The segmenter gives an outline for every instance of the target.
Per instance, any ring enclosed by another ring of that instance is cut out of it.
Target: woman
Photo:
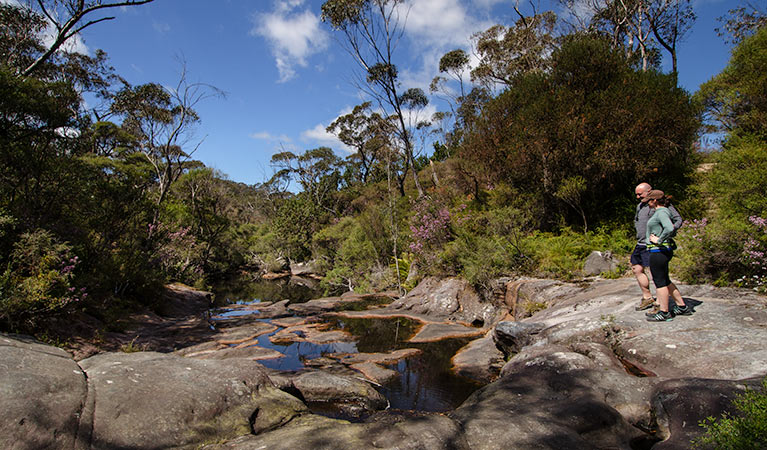
[[[650,268],[656,289],[656,296],[660,306],[660,310],[653,314],[648,314],[647,321],[671,321],[675,315],[690,315],[694,312],[691,307],[685,305],[681,293],[670,279],[669,274],[669,262],[673,256],[673,242],[671,238],[674,230],[671,214],[668,208],[671,198],[659,190],[652,190],[647,194],[648,206],[654,209],[654,213],[647,222],[646,240],[650,254]],[[669,295],[673,298],[675,304],[669,312]]]

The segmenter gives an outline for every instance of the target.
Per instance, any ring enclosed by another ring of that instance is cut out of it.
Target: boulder
[[[384,384],[399,378],[399,372],[384,367],[378,364],[371,362],[360,362],[362,363],[351,364],[350,368],[358,371],[364,375],[368,379],[379,384]]]
[[[356,377],[332,374],[318,371],[304,372],[293,378],[292,384],[300,393],[304,400],[308,402],[319,402],[335,404],[345,413],[354,416],[358,416],[387,407],[388,402],[371,384],[360,377]]]
[[[499,320],[506,312],[504,305],[490,301],[485,301],[467,281],[457,278],[441,279],[430,277],[422,281],[405,296],[391,303],[388,309],[392,309],[427,315],[435,319],[459,321],[480,326],[489,326]]]
[[[318,275],[322,275],[323,271],[321,269],[321,263],[316,260],[313,260],[305,262],[290,262],[290,270],[292,275],[295,276]]]
[[[157,313],[165,317],[205,316],[212,305],[212,293],[210,292],[197,290],[180,283],[174,283],[167,286],[162,300],[156,308]]]
[[[603,393],[594,387],[590,379],[585,379],[579,367],[589,366],[588,358],[573,353],[554,357],[550,364],[545,357],[515,366],[513,370],[505,370],[502,378],[472,394],[464,403],[450,415],[460,423],[469,448],[481,450],[507,448],[522,449],[563,449],[567,448],[590,449],[608,448],[629,450],[645,439],[646,435],[626,421],[617,410],[606,403]]]
[[[485,336],[474,340],[459,350],[453,357],[451,361],[455,372],[462,376],[485,383],[491,381],[496,378],[500,370],[504,364],[504,355],[496,346],[494,341],[492,332],[488,332]]]
[[[436,342],[441,340],[459,338],[473,338],[478,336],[484,334],[484,330],[480,328],[471,327],[455,323],[425,323],[418,331],[415,335],[407,341],[411,343],[421,343]]]
[[[542,331],[544,325],[539,323],[529,322],[501,321],[495,327],[492,336],[496,346],[507,356],[511,355],[518,352],[524,347],[534,342],[535,336]]]
[[[584,263],[583,270],[584,275],[589,276],[598,275],[603,273],[616,271],[620,266],[620,261],[615,258],[610,251],[602,252],[593,250]]]
[[[457,423],[444,415],[435,413],[423,413],[401,418],[393,412],[378,412],[369,423],[355,423],[309,414],[298,417],[285,426],[273,431],[255,436],[243,436],[235,440],[219,445],[205,448],[222,449],[255,450],[259,449],[282,450],[293,450],[297,448],[316,449],[360,449],[435,450],[440,449],[469,450],[468,446],[461,436],[461,431]]]
[[[551,344],[526,347],[512,357],[502,368],[500,376],[503,377],[534,372],[546,373],[553,383],[568,383],[570,378],[577,377],[580,383],[587,385],[608,405],[618,411],[628,422],[646,429],[652,428],[653,419],[650,402],[653,387],[659,380],[655,378],[641,378],[629,374],[610,348],[602,344],[594,343],[575,343],[569,346]],[[557,381],[558,374],[564,374],[561,381]]]
[[[29,450],[44,448],[73,448],[87,390],[86,376],[76,362],[64,350],[41,344],[25,336],[0,334],[0,396],[2,403],[0,410],[0,449]]]
[[[275,388],[261,365],[248,360],[236,359],[221,361],[195,360],[172,355],[149,352],[132,353],[106,353],[83,360],[81,364],[88,377],[88,394],[81,420],[80,440],[86,447],[147,449],[194,445],[238,436],[259,429],[273,428],[289,420],[295,415],[305,410],[305,406],[297,399]]]

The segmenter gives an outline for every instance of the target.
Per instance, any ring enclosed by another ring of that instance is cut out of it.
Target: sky
[[[341,157],[350,151],[324,130],[331,122],[365,100],[353,83],[356,64],[342,46],[342,37],[320,21],[321,0],[156,0],[150,4],[109,10],[116,19],[93,25],[82,32],[76,47],[91,54],[97,49],[105,50],[117,73],[134,85],[152,82],[171,87],[177,84],[183,66],[189,82],[208,84],[224,92],[226,96],[206,98],[195,107],[202,120],[195,129],[194,142],[201,142],[193,157],[218,170],[234,181],[253,184],[267,180],[274,172],[269,162],[273,154],[287,150],[297,153],[322,146],[330,146]],[[405,0],[409,10],[403,36],[395,55],[403,87],[419,87],[428,93],[428,84],[437,73],[439,57],[458,47],[470,51],[470,36],[495,24],[512,25],[516,18],[512,0]],[[717,19],[738,4],[735,0],[693,0],[698,19],[679,49],[679,83],[691,93],[726,66],[731,49],[716,33]],[[438,98],[433,98],[425,114],[447,108]],[[552,9],[560,13],[556,4],[541,0],[538,10]],[[523,5],[523,11],[530,12],[529,5]]]

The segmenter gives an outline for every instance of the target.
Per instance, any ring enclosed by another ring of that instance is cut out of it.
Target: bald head
[[[642,202],[646,202],[646,196],[648,192],[652,189],[651,185],[645,182],[638,184],[635,189],[635,192],[637,199],[641,200]]]

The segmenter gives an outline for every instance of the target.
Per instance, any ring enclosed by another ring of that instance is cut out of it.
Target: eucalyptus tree
[[[341,180],[340,170],[341,161],[329,147],[321,147],[304,152],[299,155],[286,151],[278,153],[272,156],[271,163],[278,171],[273,178],[296,179],[301,186],[305,195],[308,195],[315,207],[323,209],[336,215],[337,213],[332,200]]]
[[[578,23],[572,25],[578,30],[585,30],[601,32],[610,36],[615,47],[623,46],[630,57],[638,53],[644,71],[652,65],[657,53],[655,46],[657,44],[667,51],[672,61],[672,71],[676,74],[678,70],[677,63],[678,44],[685,36],[697,18],[690,0],[560,0],[572,13]]]
[[[718,18],[719,21],[723,22],[723,28],[717,28],[716,30],[719,35],[727,39],[729,36],[729,43],[738,44],[744,39],[751,35],[761,27],[767,25],[767,7],[763,6],[758,6],[756,2],[750,1],[746,1],[739,6],[728,11],[728,15]]]
[[[472,81],[491,89],[498,85],[505,87],[511,84],[513,79],[517,76],[525,73],[546,71],[550,65],[550,55],[557,47],[558,39],[555,32],[557,21],[556,15],[550,11],[526,16],[517,10],[519,18],[512,27],[496,25],[473,36],[474,43],[479,60],[478,64],[471,72]]]
[[[327,131],[337,136],[340,141],[355,151],[354,158],[359,160],[360,178],[361,183],[367,183],[373,169],[380,159],[384,151],[388,151],[390,145],[389,138],[393,124],[378,113],[371,111],[371,102],[365,102],[354,107],[351,113],[340,116],[327,127]]]
[[[409,108],[421,109],[428,100],[420,89],[408,89],[404,92],[399,80],[394,51],[403,34],[407,14],[406,3],[402,0],[326,0],[322,6],[322,20],[330,24],[332,28],[343,33],[347,50],[355,59],[363,71],[364,79],[359,80],[358,87],[375,100],[386,116],[392,116],[398,126],[394,130],[396,139],[400,144],[405,161],[405,169],[409,168],[413,170],[413,178],[419,196],[423,195],[415,165],[414,126],[420,121],[408,119],[412,112]]]
[[[214,95],[221,95],[220,91],[209,85],[198,83],[187,83],[185,70],[175,88],[169,89],[155,82],[133,87],[126,82],[124,87],[115,95],[111,109],[112,113],[123,118],[122,127],[135,137],[135,144],[138,151],[142,153],[153,167],[156,180],[157,194],[155,198],[156,209],[154,222],[159,219],[159,207],[164,201],[172,185],[185,170],[185,165],[202,142],[194,139],[194,126],[201,120],[194,109],[201,101]]]
[[[99,13],[110,9],[141,5],[153,2],[155,0],[136,0],[114,1],[92,0],[28,0],[25,6],[29,11],[33,11],[47,19],[47,24],[54,28],[53,39],[42,47],[42,52],[18,73],[22,76],[27,77],[36,70],[68,41],[86,28],[98,23],[115,19],[114,16],[93,17]]]

